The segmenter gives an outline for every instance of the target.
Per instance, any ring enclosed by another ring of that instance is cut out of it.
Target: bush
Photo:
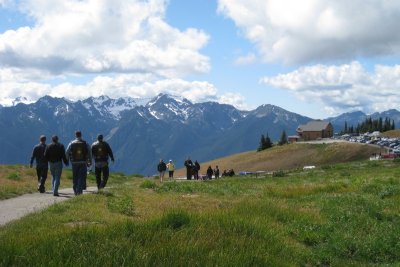
[[[110,197],[107,202],[107,206],[111,211],[120,213],[128,216],[132,216],[135,214],[133,200],[128,196],[118,196],[120,197],[113,196],[115,197]]]
[[[20,174],[16,172],[17,173],[11,173],[6,177],[11,180],[17,181],[21,180],[21,178]]]
[[[272,173],[272,177],[284,177],[285,176],[285,172],[282,170],[278,170],[280,171],[275,171]]]
[[[149,180],[145,180],[140,186],[141,188],[154,189],[157,187],[156,183],[153,181]]]
[[[160,224],[162,227],[174,229],[174,230],[179,229],[186,225],[190,224],[190,219],[188,214],[186,212],[182,211],[173,211],[168,213],[161,218]]]

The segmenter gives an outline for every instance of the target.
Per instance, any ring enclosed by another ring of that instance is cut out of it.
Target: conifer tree
[[[264,134],[262,134],[260,140],[259,146],[257,150],[257,151],[261,151],[265,149],[264,147],[265,145],[265,138]]]
[[[272,143],[269,137],[268,132],[267,135],[265,139],[265,148],[263,149],[267,149],[272,147]]]
[[[279,145],[282,145],[287,144],[287,136],[285,131],[282,131],[281,137],[280,138]]]

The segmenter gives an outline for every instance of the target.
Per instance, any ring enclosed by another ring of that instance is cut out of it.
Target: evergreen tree
[[[344,132],[345,133],[356,133],[358,134],[363,133],[372,132],[376,131],[383,132],[396,129],[395,128],[395,122],[389,118],[386,117],[384,120],[382,118],[376,119],[373,120],[371,117],[367,117],[361,124],[357,124],[357,125],[354,129],[354,125],[348,126],[346,121],[345,123]]]
[[[285,131],[282,131],[281,137],[280,138],[279,145],[282,145],[287,144],[287,136]]]
[[[258,148],[257,151],[261,151],[272,147],[273,144],[272,143],[269,137],[268,132],[266,137],[262,134],[260,139],[260,143]]]
[[[378,127],[378,131],[382,132],[383,128],[383,121],[381,117],[379,118]]]
[[[262,133],[260,140],[259,146],[257,150],[257,151],[261,151],[265,149],[264,147],[265,145],[265,137]]]
[[[269,137],[268,132],[267,135],[265,139],[265,149],[271,148],[273,145]]]

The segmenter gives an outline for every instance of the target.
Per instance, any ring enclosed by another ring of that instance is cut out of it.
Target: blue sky
[[[51,0],[0,0],[0,105],[10,105],[15,97],[24,96],[29,101],[34,101],[45,94],[75,100],[94,96],[107,95],[114,98],[126,96],[148,98],[162,92],[183,96],[194,102],[213,101],[231,104],[241,109],[252,109],[262,104],[273,104],[294,112],[314,118],[325,118],[345,112],[360,110],[368,114],[393,108],[398,109],[400,98],[400,68],[398,64],[400,49],[400,36],[397,32],[400,3],[395,0],[382,1],[368,0],[264,0],[139,0],[65,0],[61,1]]]

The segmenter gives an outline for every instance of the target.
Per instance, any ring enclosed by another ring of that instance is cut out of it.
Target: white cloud
[[[34,25],[6,31],[0,35],[0,67],[7,67],[42,70],[44,74],[65,75],[84,73],[151,73],[169,78],[181,77],[189,73],[200,73],[207,72],[210,67],[209,59],[198,51],[207,44],[209,36],[200,30],[192,29],[181,31],[167,24],[164,18],[167,0],[117,0],[113,1],[101,0],[70,0],[66,1],[44,0],[39,1],[31,0],[21,0],[18,8],[32,19]],[[0,4],[5,4],[4,0],[0,0]]]
[[[256,61],[256,57],[254,53],[250,53],[244,56],[241,56],[236,59],[234,63],[236,65],[248,65],[254,63]]]
[[[245,98],[241,94],[237,93],[228,92],[221,96],[220,95],[217,102],[227,104],[232,105],[241,110],[248,110],[249,108]]]
[[[219,12],[232,19],[241,30],[243,35],[254,43],[265,60],[269,62],[280,61],[291,64],[317,62],[323,60],[354,59],[359,56],[399,55],[400,49],[400,36],[398,32],[398,19],[400,15],[400,2],[396,0],[381,1],[369,0],[338,0],[334,1],[326,0],[219,0],[218,5]]]
[[[112,76],[98,76],[85,84],[77,85],[69,82],[53,85],[44,83],[24,81],[26,82],[16,82],[18,73],[14,73],[11,69],[0,70],[0,90],[2,93],[0,100],[0,104],[5,105],[10,105],[15,98],[19,96],[24,96],[30,101],[35,101],[46,94],[55,97],[64,97],[71,100],[81,100],[93,96],[107,95],[113,98],[123,97],[127,96],[137,98],[151,98],[160,93],[165,93],[182,96],[194,102],[215,101],[219,99],[217,88],[213,84],[202,81],[193,81],[191,82],[180,79],[161,79],[157,76],[150,74],[123,74]],[[232,100],[230,103],[235,104]]]
[[[10,4],[10,0],[0,0],[0,7],[5,7]]]
[[[390,66],[376,65],[373,73],[367,72],[359,62],[353,62],[349,64],[337,66],[315,65],[301,68],[290,73],[278,75],[274,77],[265,77],[261,79],[261,83],[275,87],[287,90],[293,93],[300,99],[311,102],[318,102],[323,104],[327,112],[333,115],[343,112],[357,110],[361,110],[367,113],[386,110],[393,108],[399,109],[400,97],[398,93],[400,90],[400,65]]]

